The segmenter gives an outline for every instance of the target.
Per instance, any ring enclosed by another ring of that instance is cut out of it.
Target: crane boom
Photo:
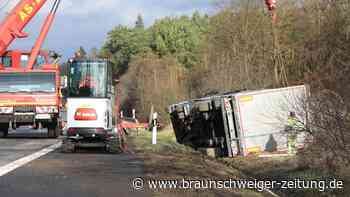
[[[0,56],[3,55],[11,43],[17,38],[24,38],[28,36],[28,34],[22,31],[31,20],[38,12],[43,6],[47,0],[21,0],[9,14],[5,19],[0,25]]]
[[[54,20],[57,10],[61,1],[62,0],[55,0],[54,4],[49,14],[46,19],[44,24],[41,30],[39,37],[38,37],[34,46],[31,52],[30,57],[28,63],[28,67],[26,67],[30,70],[33,69],[36,59],[40,51],[41,47],[45,40]]]

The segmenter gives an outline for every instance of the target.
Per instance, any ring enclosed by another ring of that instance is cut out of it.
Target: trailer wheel
[[[0,124],[0,132],[2,133],[2,137],[5,138],[8,136],[9,125],[6,123],[4,124]]]
[[[62,143],[62,145],[61,149],[63,153],[74,153],[76,151],[75,142],[69,139],[64,139]]]

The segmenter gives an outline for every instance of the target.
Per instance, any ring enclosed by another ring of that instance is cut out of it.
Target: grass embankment
[[[157,179],[180,179],[182,178],[195,180],[200,179],[238,179],[277,180],[275,181],[300,179],[301,180],[322,180],[331,179],[331,177],[320,170],[315,170],[307,168],[301,168],[297,157],[284,157],[262,158],[256,156],[215,159],[208,157],[188,147],[178,144],[171,128],[168,128],[158,134],[158,145],[151,145],[151,132],[145,131],[139,132],[138,137],[134,131],[130,139],[137,155],[145,161],[145,171],[148,178]],[[257,192],[252,190],[239,190],[233,191],[213,190],[203,191],[192,192],[168,192],[161,191],[155,192],[156,196],[245,196],[269,196],[264,193]],[[348,196],[347,191],[346,182],[344,183],[345,190],[328,190],[322,193],[317,189],[304,189],[272,190],[282,196],[318,196]]]
[[[248,176],[253,177],[259,180],[274,180],[278,181],[287,180],[305,180],[309,181],[320,180],[327,180],[329,181],[335,179],[344,181],[344,189],[325,189],[325,191],[319,191],[325,186],[322,184],[318,185],[321,189],[286,189],[272,190],[282,196],[294,197],[305,196],[309,197],[330,196],[341,196],[348,197],[349,193],[348,189],[346,185],[347,181],[342,177],[336,177],[326,173],[321,170],[312,169],[305,167],[300,166],[304,166],[298,158],[297,156],[293,157],[282,157],[264,158],[260,158],[257,156],[251,156],[247,157],[225,158],[218,159],[223,162],[228,166],[240,171]]]
[[[190,148],[177,143],[172,129],[168,128],[158,133],[158,145],[151,145],[152,132],[142,131],[137,136],[136,132],[132,132],[129,142],[136,153],[144,162],[145,168],[145,173],[148,179],[166,180],[170,179],[183,180],[219,180],[240,179],[244,179],[244,175],[237,170],[233,169],[214,159],[206,156]],[[220,190],[209,189],[205,190],[162,190],[152,191],[155,196],[175,197],[179,196],[183,197],[192,196],[204,197],[225,196],[250,196],[254,197],[269,196],[265,194],[257,191],[245,189],[243,190]]]

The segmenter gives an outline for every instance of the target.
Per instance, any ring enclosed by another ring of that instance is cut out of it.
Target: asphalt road
[[[110,154],[98,149],[90,149],[80,150],[76,153],[70,154],[61,153],[59,149],[57,149],[0,177],[0,197],[96,197],[149,196],[148,194],[134,191],[131,186],[132,179],[139,177],[143,177],[143,163],[134,156],[129,154]],[[0,139],[0,172],[2,167],[38,152],[39,151],[55,144],[59,143],[60,139],[47,139],[45,131],[35,132],[29,132],[24,130],[17,133],[11,133],[8,139]]]

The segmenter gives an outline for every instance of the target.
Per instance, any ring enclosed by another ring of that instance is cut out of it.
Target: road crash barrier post
[[[153,123],[152,127],[153,125],[152,132],[152,144],[155,145],[157,144],[157,121],[158,115],[156,111],[154,114],[153,112]]]

